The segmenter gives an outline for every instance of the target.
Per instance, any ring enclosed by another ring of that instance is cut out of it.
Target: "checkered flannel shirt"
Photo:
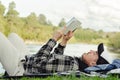
[[[41,48],[38,52],[38,53],[31,56],[30,57],[26,56],[26,60],[25,64],[24,68],[25,66],[25,72],[28,73],[37,73],[35,74],[44,73],[58,72],[69,71],[74,70],[78,70],[78,64],[74,58],[74,57],[67,56],[63,55],[64,49],[66,47],[64,47],[59,44],[58,45],[54,50],[52,54],[51,52],[55,46],[56,45],[56,41],[52,39],[50,39],[45,45],[41,47]]]

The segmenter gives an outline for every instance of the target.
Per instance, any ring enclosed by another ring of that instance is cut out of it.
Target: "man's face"
[[[98,59],[98,53],[96,51],[92,50],[91,49],[88,53],[84,53],[82,57],[83,61],[87,64],[89,65],[87,66],[95,66]]]

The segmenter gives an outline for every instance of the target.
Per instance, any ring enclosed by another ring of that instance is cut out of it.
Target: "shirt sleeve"
[[[49,40],[46,44],[42,46],[40,50],[38,51],[37,56],[43,56],[43,55],[47,57],[48,55],[49,57],[50,53],[56,44],[57,42],[53,39],[49,39]]]
[[[65,47],[65,46],[60,45],[60,42],[56,48],[55,47],[54,54],[56,54],[63,55]]]

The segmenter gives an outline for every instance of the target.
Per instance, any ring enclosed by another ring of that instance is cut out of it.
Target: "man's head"
[[[97,51],[91,50],[87,53],[84,53],[82,57],[83,61],[89,66],[95,66],[97,63],[99,57]]]
[[[101,42],[98,46],[98,50],[97,51],[91,50],[87,53],[84,53],[82,57],[83,61],[89,66],[94,66],[100,64],[106,64],[110,63],[101,56],[101,55],[104,50],[103,42],[102,44]]]

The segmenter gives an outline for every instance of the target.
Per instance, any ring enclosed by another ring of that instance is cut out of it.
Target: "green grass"
[[[97,77],[90,77],[83,75],[82,75],[79,77],[75,77],[74,75],[68,76],[60,76],[54,75],[56,76],[50,76],[42,78],[43,77],[25,77],[17,79],[0,79],[1,80],[120,80],[120,75],[107,75],[109,76],[105,78],[96,76]]]
[[[108,76],[107,78],[95,77],[91,77],[83,76],[79,77],[71,76],[53,76],[53,77],[39,78],[28,78],[24,77],[26,78],[22,78],[19,80],[120,80],[120,78],[117,76]]]

